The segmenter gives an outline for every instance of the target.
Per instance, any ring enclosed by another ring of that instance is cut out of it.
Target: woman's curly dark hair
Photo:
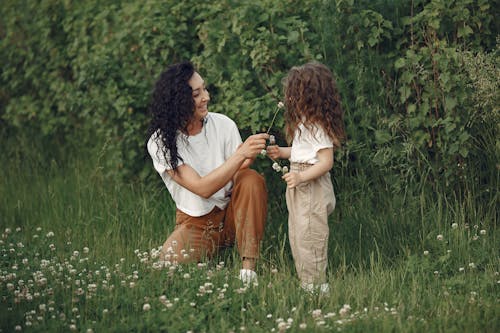
[[[192,88],[188,82],[194,73],[195,69],[191,62],[186,61],[169,66],[160,76],[155,85],[149,107],[152,117],[148,131],[147,141],[154,134],[156,134],[156,140],[161,140],[163,144],[162,151],[156,154],[162,153],[168,163],[173,171],[177,168],[179,160],[183,161],[177,150],[177,139],[178,131],[186,131],[187,125],[193,114],[194,106],[194,101],[192,95]]]
[[[283,81],[283,86],[286,110],[285,115],[286,124],[285,129],[286,136],[289,143],[293,138],[294,132],[300,123],[303,123],[306,128],[312,129],[313,125],[321,126],[326,133],[333,141],[336,148],[338,148],[345,137],[343,118],[343,112],[340,102],[340,97],[335,80],[330,70],[323,64],[316,62],[312,62],[301,66],[292,67]]]

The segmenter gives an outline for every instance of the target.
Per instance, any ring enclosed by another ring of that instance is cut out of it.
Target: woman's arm
[[[228,158],[224,163],[203,177],[198,174],[192,167],[184,164],[178,167],[175,173],[172,169],[167,171],[173,180],[190,191],[202,197],[207,198],[211,196],[227,184],[248,159],[254,159],[260,152],[265,147],[266,141],[269,135],[264,133],[249,136],[238,148],[235,153]]]
[[[325,148],[318,151],[317,156],[319,161],[317,163],[305,170],[300,172],[289,172],[281,177],[287,182],[287,187],[293,188],[301,183],[317,178],[329,171],[333,165],[333,156],[334,148]]]

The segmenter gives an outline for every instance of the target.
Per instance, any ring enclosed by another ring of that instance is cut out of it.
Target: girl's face
[[[210,96],[207,89],[206,89],[204,81],[202,77],[196,71],[194,73],[188,82],[192,89],[192,95],[194,102],[195,107],[194,108],[193,118],[200,121],[206,117],[208,113],[208,103],[210,100]]]

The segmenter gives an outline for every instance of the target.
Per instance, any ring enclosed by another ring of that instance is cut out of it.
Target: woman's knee
[[[257,190],[262,190],[266,191],[266,186],[265,182],[264,177],[254,170],[252,169],[244,169],[239,171],[235,178],[235,186],[241,186],[246,188],[251,187]]]

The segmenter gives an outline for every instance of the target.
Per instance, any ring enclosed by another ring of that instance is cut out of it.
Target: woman
[[[205,257],[210,257],[220,249],[232,245],[236,242],[242,261],[240,278],[244,283],[256,282],[255,262],[259,255],[259,246],[264,229],[267,210],[267,192],[263,177],[248,167],[266,145],[267,134],[256,134],[249,137],[243,143],[235,123],[225,115],[208,112],[208,104],[210,97],[203,79],[190,62],[184,62],[171,66],[161,74],[155,86],[150,107],[152,118],[149,130],[147,148],[152,159],[154,167],[163,180],[176,205],[176,227],[162,247],[161,256],[163,260],[182,262],[198,261]]]

